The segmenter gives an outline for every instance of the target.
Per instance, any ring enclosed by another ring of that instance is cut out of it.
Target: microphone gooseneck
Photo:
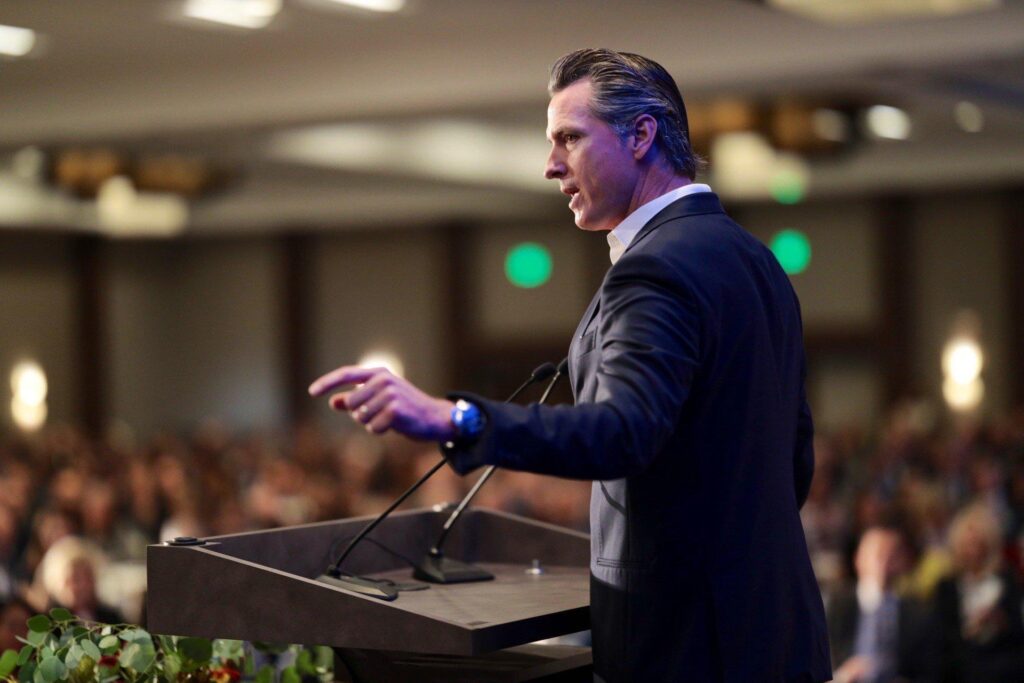
[[[422,563],[414,569],[414,577],[419,579],[436,583],[453,583],[486,580],[493,579],[493,575],[486,571],[468,564],[446,558],[443,553],[442,548],[450,531],[478,492],[496,471],[496,467],[492,465],[485,470],[446,521],[438,538]],[[564,358],[557,367],[548,362],[536,369],[529,383],[524,385],[520,390],[532,383],[553,376],[537,404],[543,404],[568,368],[568,358]],[[541,369],[545,369],[545,373],[540,375]],[[509,400],[517,396],[518,390]]]

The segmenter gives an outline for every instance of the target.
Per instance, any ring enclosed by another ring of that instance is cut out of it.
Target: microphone
[[[487,468],[446,521],[437,540],[421,563],[414,568],[414,578],[430,582],[443,584],[490,580],[494,578],[493,574],[473,565],[445,557],[441,549],[449,533],[471,501],[497,469],[492,465]],[[568,358],[564,358],[559,364],[551,380],[537,404],[543,404],[568,368]]]
[[[392,582],[357,576],[343,571],[340,567],[357,545],[392,512],[447,462],[443,456],[435,465],[401,495],[383,512],[373,520],[356,535],[338,558],[317,580],[359,593],[389,601],[395,600],[400,589],[408,587],[396,585]],[[558,373],[558,369],[550,362],[546,362],[534,369],[529,378],[514,391],[505,402],[509,403],[519,396],[525,389]]]

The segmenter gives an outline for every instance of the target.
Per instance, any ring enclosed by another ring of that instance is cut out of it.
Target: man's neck
[[[655,164],[646,173],[642,175],[636,185],[629,206],[627,215],[647,203],[669,192],[692,183],[691,179],[659,164]]]

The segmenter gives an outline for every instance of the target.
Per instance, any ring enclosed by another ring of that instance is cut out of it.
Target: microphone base
[[[414,568],[414,578],[433,583],[446,584],[493,580],[494,575],[480,568],[470,564],[448,558],[442,555],[428,554],[421,563]]]
[[[355,576],[336,576],[326,573],[317,577],[318,581],[350,591],[388,601],[394,601],[398,596],[398,589],[394,587],[372,579],[368,579]]]

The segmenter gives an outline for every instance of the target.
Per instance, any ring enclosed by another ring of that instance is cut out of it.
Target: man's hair
[[[548,90],[552,95],[583,79],[588,79],[592,84],[591,113],[614,128],[623,140],[632,132],[636,117],[645,114],[652,116],[658,122],[655,141],[675,170],[693,180],[703,161],[692,150],[685,106],[679,90],[671,75],[660,65],[652,60],[636,54],[591,48],[572,52],[557,60],[552,67]]]

